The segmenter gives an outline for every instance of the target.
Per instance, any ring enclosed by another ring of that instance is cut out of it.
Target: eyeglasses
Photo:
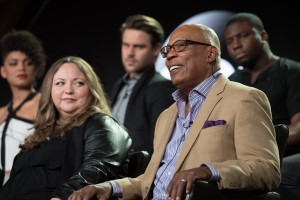
[[[191,44],[195,45],[199,45],[212,46],[211,44],[200,42],[189,40],[179,40],[177,41],[171,45],[168,45],[161,48],[160,52],[162,57],[165,58],[166,58],[168,53],[169,53],[171,49],[174,49],[175,52],[179,52],[184,50],[186,47],[186,46]]]

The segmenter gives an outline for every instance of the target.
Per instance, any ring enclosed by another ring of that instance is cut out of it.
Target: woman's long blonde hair
[[[38,146],[41,142],[50,137],[60,137],[64,136],[66,132],[70,130],[74,127],[80,126],[91,115],[97,112],[100,112],[111,116],[111,110],[107,98],[100,80],[89,63],[88,63],[80,57],[71,56],[65,57],[58,60],[51,66],[46,75],[43,81],[41,89],[41,95],[37,117],[33,128],[35,129],[34,133],[26,138],[24,144],[21,144],[20,147],[22,151],[26,151]],[[76,65],[84,75],[86,79],[90,92],[89,102],[88,105],[84,111],[76,114],[69,119],[63,124],[58,124],[59,115],[57,110],[52,100],[51,94],[51,90],[53,82],[53,78],[56,73],[61,66],[66,63],[72,63]]]

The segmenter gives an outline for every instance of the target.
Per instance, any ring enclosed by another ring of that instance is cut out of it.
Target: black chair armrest
[[[147,167],[150,160],[150,156],[148,152],[146,151],[137,151],[135,152],[130,152],[128,155],[129,161],[128,172],[128,176],[133,178],[138,176],[144,173],[144,172]]]
[[[279,200],[280,198],[279,194],[276,192],[253,191],[228,190],[219,190],[216,182],[210,182],[198,180],[193,184],[193,187],[192,192],[184,197],[183,199],[188,200],[197,200],[201,199],[218,200]]]

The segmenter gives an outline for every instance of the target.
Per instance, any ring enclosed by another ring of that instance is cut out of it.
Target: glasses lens
[[[174,50],[177,52],[179,52],[185,49],[186,45],[187,45],[185,41],[178,41],[174,43],[173,46]]]
[[[168,50],[169,49],[168,46],[164,46],[166,47],[161,48],[160,52],[163,58],[165,58],[167,56]]]

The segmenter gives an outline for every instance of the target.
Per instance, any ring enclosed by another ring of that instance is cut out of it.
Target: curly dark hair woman
[[[0,124],[1,144],[0,187],[8,179],[15,155],[20,151],[19,145],[23,142],[24,138],[31,134],[34,121],[35,121],[38,108],[38,103],[40,99],[40,93],[36,91],[36,86],[37,80],[43,76],[45,70],[46,60],[46,56],[41,41],[34,35],[31,32],[24,30],[17,31],[13,30],[2,37],[0,45],[2,57],[0,71],[1,77],[6,80],[11,92],[11,99],[8,104],[0,108]],[[9,92],[7,95],[10,97]],[[0,94],[4,96],[6,94]]]

